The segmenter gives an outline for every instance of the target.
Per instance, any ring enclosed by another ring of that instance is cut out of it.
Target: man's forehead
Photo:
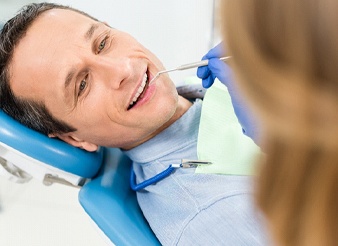
[[[52,9],[44,12],[34,21],[32,25],[29,29],[39,29],[42,27],[47,27],[41,30],[47,32],[52,32],[54,29],[62,27],[63,30],[71,29],[75,29],[75,28],[79,29],[83,26],[80,24],[86,25],[86,23],[90,23],[97,22],[89,17],[75,11],[68,9]]]
[[[20,40],[18,46],[20,47],[14,51],[14,55],[20,48],[21,45],[24,49],[26,45],[29,48],[34,46],[41,47],[45,46],[49,48],[67,48],[62,46],[60,44],[69,42],[68,39],[74,41],[80,39],[79,35],[83,36],[88,27],[94,23],[98,23],[98,22],[86,16],[74,11],[66,9],[51,9],[53,10],[48,10],[40,15],[32,24],[28,29],[25,36]],[[36,52],[36,55],[41,55],[41,50],[40,54]],[[55,47],[51,46],[52,43]]]

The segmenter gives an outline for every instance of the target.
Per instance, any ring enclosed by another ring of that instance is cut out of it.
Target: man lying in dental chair
[[[198,160],[198,142],[202,105],[202,100],[190,101],[178,95],[175,85],[167,75],[162,75],[150,85],[149,82],[157,72],[164,69],[158,58],[128,34],[108,26],[83,12],[68,7],[46,3],[27,5],[12,19],[7,22],[2,31],[0,41],[0,104],[2,110],[23,124],[50,137],[57,137],[74,146],[93,152],[100,146],[121,148],[132,161],[137,184],[133,187],[137,192],[138,202],[146,218],[157,237],[163,245],[267,245],[267,237],[263,221],[253,203],[252,194],[253,177],[249,175],[197,173],[194,165],[190,168],[178,168],[171,170],[167,177],[159,180],[157,175],[172,165],[181,163],[181,159]]]

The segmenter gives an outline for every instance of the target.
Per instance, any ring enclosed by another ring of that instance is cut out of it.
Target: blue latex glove
[[[202,79],[202,84],[205,89],[211,87],[214,82],[215,78],[218,78],[227,88],[229,92],[234,109],[234,111],[243,130],[243,133],[252,139],[257,145],[258,135],[258,128],[255,120],[252,114],[245,105],[245,103],[240,94],[234,82],[232,77],[232,73],[230,68],[225,62],[218,59],[220,57],[224,56],[225,53],[222,48],[224,44],[220,43],[215,47],[208,52],[205,56],[203,56],[202,60],[209,59],[209,66],[199,67],[197,71],[197,76]]]

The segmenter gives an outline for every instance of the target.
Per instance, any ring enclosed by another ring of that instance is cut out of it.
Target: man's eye
[[[82,80],[79,86],[79,89],[78,96],[80,96],[86,87],[87,86],[87,82],[86,79],[88,78],[86,78]]]
[[[99,45],[98,49],[98,53],[100,53],[105,47],[107,39],[107,37],[105,37],[101,42]]]

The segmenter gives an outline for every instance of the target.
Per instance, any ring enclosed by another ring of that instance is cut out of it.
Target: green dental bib
[[[205,160],[210,161],[214,164],[206,166],[198,166],[195,173],[208,173],[234,175],[253,175],[255,171],[256,158],[260,152],[260,149],[250,138],[243,134],[241,127],[234,112],[230,96],[225,86],[216,80],[212,87],[207,90],[203,100],[197,147],[197,151],[199,160]]]

